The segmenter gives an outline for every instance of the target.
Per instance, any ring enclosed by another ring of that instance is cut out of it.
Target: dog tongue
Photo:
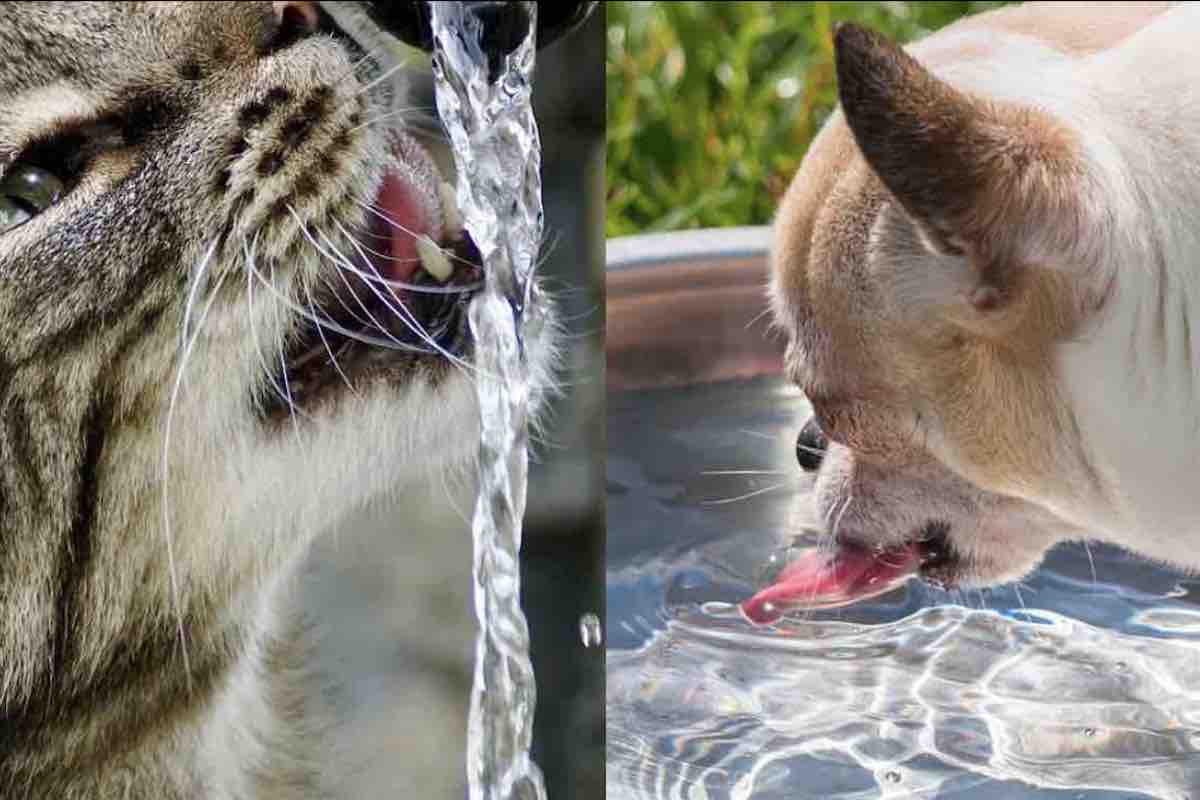
[[[833,608],[878,595],[896,586],[916,571],[919,565],[919,555],[915,544],[878,552],[856,547],[841,547],[833,554],[814,548],[806,549],[782,571],[773,583],[739,605],[743,615],[754,624],[771,624],[790,610]]]

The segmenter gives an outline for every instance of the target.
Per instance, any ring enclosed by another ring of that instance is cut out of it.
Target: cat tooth
[[[446,253],[430,238],[430,237],[426,235],[417,239],[416,248],[422,264],[426,272],[442,283],[446,282],[453,273],[453,267]]]
[[[464,224],[457,203],[456,191],[452,185],[445,181],[441,181],[438,187],[444,218],[444,238],[449,239],[457,238],[461,234]]]

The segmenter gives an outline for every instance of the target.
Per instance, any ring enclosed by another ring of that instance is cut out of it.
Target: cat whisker
[[[161,461],[161,497],[163,521],[163,536],[165,540],[172,607],[175,617],[188,693],[192,690],[191,672],[182,612],[171,522],[170,479],[170,452],[172,425],[177,407],[187,365],[204,323],[219,293],[221,286],[228,275],[228,270],[219,276],[196,322],[194,331],[188,334],[198,289],[216,250],[218,240],[214,240],[197,268],[182,324],[184,336],[181,340],[179,361],[169,401],[165,423]]]
[[[372,204],[365,202],[358,198],[354,198],[356,203],[368,212],[374,215],[395,228],[417,239],[422,238],[421,234],[403,225],[395,220]],[[480,265],[474,264],[468,260],[461,257],[451,251],[439,246],[439,249],[450,259],[474,267],[479,267]]]
[[[291,391],[288,375],[288,367],[284,345],[285,336],[281,335],[277,337],[277,343],[283,387],[290,413],[293,430],[298,448],[303,449],[298,421],[296,414],[296,408]],[[284,326],[278,324],[280,304],[276,298],[275,303],[277,326],[282,331]],[[271,272],[270,281],[275,284],[275,265],[273,260],[270,266]]]
[[[319,323],[315,327],[334,369],[341,378],[350,393],[356,397],[359,395],[338,363],[337,359],[325,335],[325,326]],[[311,290],[306,282],[301,281],[301,285],[305,295],[307,304],[311,314],[311,320],[318,317]]]
[[[408,328],[420,338],[430,341],[424,329],[414,321],[401,304],[399,308],[393,305],[394,298],[389,299],[387,295],[379,290],[372,282],[367,282],[366,286],[383,304],[386,308]],[[317,229],[318,234],[333,252],[331,259],[338,272],[339,277],[346,286],[353,293],[348,280],[345,275],[349,261],[336,247],[325,233]],[[382,323],[378,322],[368,311],[367,313],[380,331],[393,340],[399,342]],[[365,305],[354,295],[357,302],[366,310]]]
[[[359,270],[343,258],[344,268],[368,281],[368,285],[390,310],[408,327],[441,355],[469,372],[473,372],[475,368],[463,360],[450,353],[438,344],[435,338],[431,336],[400,301],[394,306],[373,284],[375,280],[386,283],[374,265],[361,250],[357,241],[340,223],[335,221],[351,245],[357,249],[374,275],[374,279]],[[324,234],[318,231],[327,244],[333,245]]]
[[[336,86],[352,77],[356,77],[360,68],[368,64],[378,55],[382,52],[382,48],[373,48],[367,52],[350,66],[343,74],[336,78],[331,83]]]
[[[365,319],[345,301],[343,288],[345,284],[342,281],[342,286],[338,286],[332,280],[324,279],[328,276],[322,276],[322,283],[331,296],[336,300],[341,309],[347,313],[351,319],[352,319],[364,328],[370,328],[372,323]]]
[[[355,197],[355,202],[366,211],[382,220],[396,229],[414,238],[421,238],[421,234],[400,223],[373,203],[365,201],[361,198]],[[535,269],[545,263],[551,255],[551,251],[557,242],[546,239],[542,244],[542,248],[546,250],[535,262],[533,266]],[[439,249],[450,259],[477,268],[483,265],[476,264],[439,245]]]
[[[185,305],[183,321],[181,327],[179,347],[181,353],[187,340],[191,333],[191,319],[201,281],[216,250],[218,243],[215,239],[198,264],[196,272],[191,284]]]
[[[376,271],[375,275],[370,275],[347,262],[343,267],[365,281],[416,292],[431,294],[460,294],[476,290],[482,287],[483,281],[453,286],[429,286],[384,278]],[[358,241],[343,224],[335,219],[334,223],[368,263],[372,260],[366,257],[367,252],[379,258],[396,263],[406,263],[417,262],[421,259],[397,259],[372,249]]]
[[[377,47],[368,51],[341,74],[330,82],[331,85],[338,86],[348,81],[352,80],[360,82],[366,79],[367,83],[338,106],[339,111],[350,100],[354,99],[373,86],[380,80],[385,79],[388,75],[382,75],[372,79],[370,75],[373,66],[382,66],[377,58],[384,52],[384,47]],[[407,63],[407,59],[395,66],[402,67]],[[360,72],[366,73],[360,76]]]
[[[369,91],[382,82],[409,65],[411,58],[404,58],[386,70],[381,74],[363,86],[343,102],[342,106],[354,99]]]
[[[337,333],[348,338],[366,345],[393,350],[413,351],[424,352],[410,345],[398,346],[392,342],[360,332],[353,331],[331,320],[318,316],[313,316],[306,310],[285,296],[255,269],[251,268],[252,274],[276,299],[302,318],[311,322],[315,325]]]
[[[427,112],[436,110],[428,106],[410,106],[392,110],[365,121],[349,129],[348,132],[352,133],[363,128],[370,127],[395,116],[403,114],[408,114],[416,112]]]
[[[287,393],[283,391],[275,381],[272,370],[268,366],[266,360],[263,355],[255,319],[254,304],[253,279],[256,275],[264,284],[273,288],[273,284],[265,279],[256,268],[254,254],[243,240],[243,252],[246,258],[247,276],[247,301],[249,322],[255,353],[269,385],[280,399],[284,402],[294,414],[296,409]]]
[[[413,116],[415,117],[404,120],[403,125],[405,131],[419,134],[424,138],[450,145],[450,140],[437,117],[426,118],[422,116]]]
[[[292,207],[288,206],[289,211],[300,225],[301,232],[319,254],[334,264],[338,276],[354,300],[367,316],[374,328],[403,349],[423,353],[424,349],[401,342],[374,316],[354,291],[339,264],[338,257],[330,254],[314,239],[308,231],[306,226]]]

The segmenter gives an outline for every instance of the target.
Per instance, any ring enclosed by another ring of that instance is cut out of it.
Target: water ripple
[[[1045,789],[1108,789],[1142,797],[1181,798],[1180,788],[1200,785],[1200,688],[1200,656],[1196,642],[1138,637],[1099,628],[1042,611],[1048,625],[1012,619],[990,610],[927,608],[896,622],[875,626],[788,621],[770,634],[736,629],[699,611],[680,614],[639,650],[610,653],[608,669],[609,796],[637,798],[834,798],[932,796],[963,773]]]
[[[609,497],[608,598],[609,639],[607,699],[608,797],[624,800],[870,800],[880,798],[1114,800],[1200,800],[1200,584],[1109,548],[1058,547],[1021,588],[949,594],[913,582],[865,603],[754,628],[740,618],[735,603],[753,592],[773,554],[787,547],[797,493],[769,493],[723,507],[702,504],[715,495],[705,468],[740,467],[748,477],[727,476],[719,491],[732,498],[756,489],[750,472],[794,469],[795,420],[780,399],[778,382],[763,381],[609,397],[610,480],[621,489]]]

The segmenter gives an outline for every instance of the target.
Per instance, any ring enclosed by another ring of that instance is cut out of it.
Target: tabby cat
[[[376,495],[456,468],[469,474],[478,428],[464,308],[480,276],[435,166],[404,129],[404,94],[375,52],[358,44],[314,4],[255,2],[16,2],[0,4],[0,728],[0,796],[46,798],[311,798],[334,791],[318,762],[324,723],[306,710],[304,623],[294,614],[289,581],[313,538]],[[527,345],[537,395],[550,384],[549,310],[540,298],[530,312]]]

